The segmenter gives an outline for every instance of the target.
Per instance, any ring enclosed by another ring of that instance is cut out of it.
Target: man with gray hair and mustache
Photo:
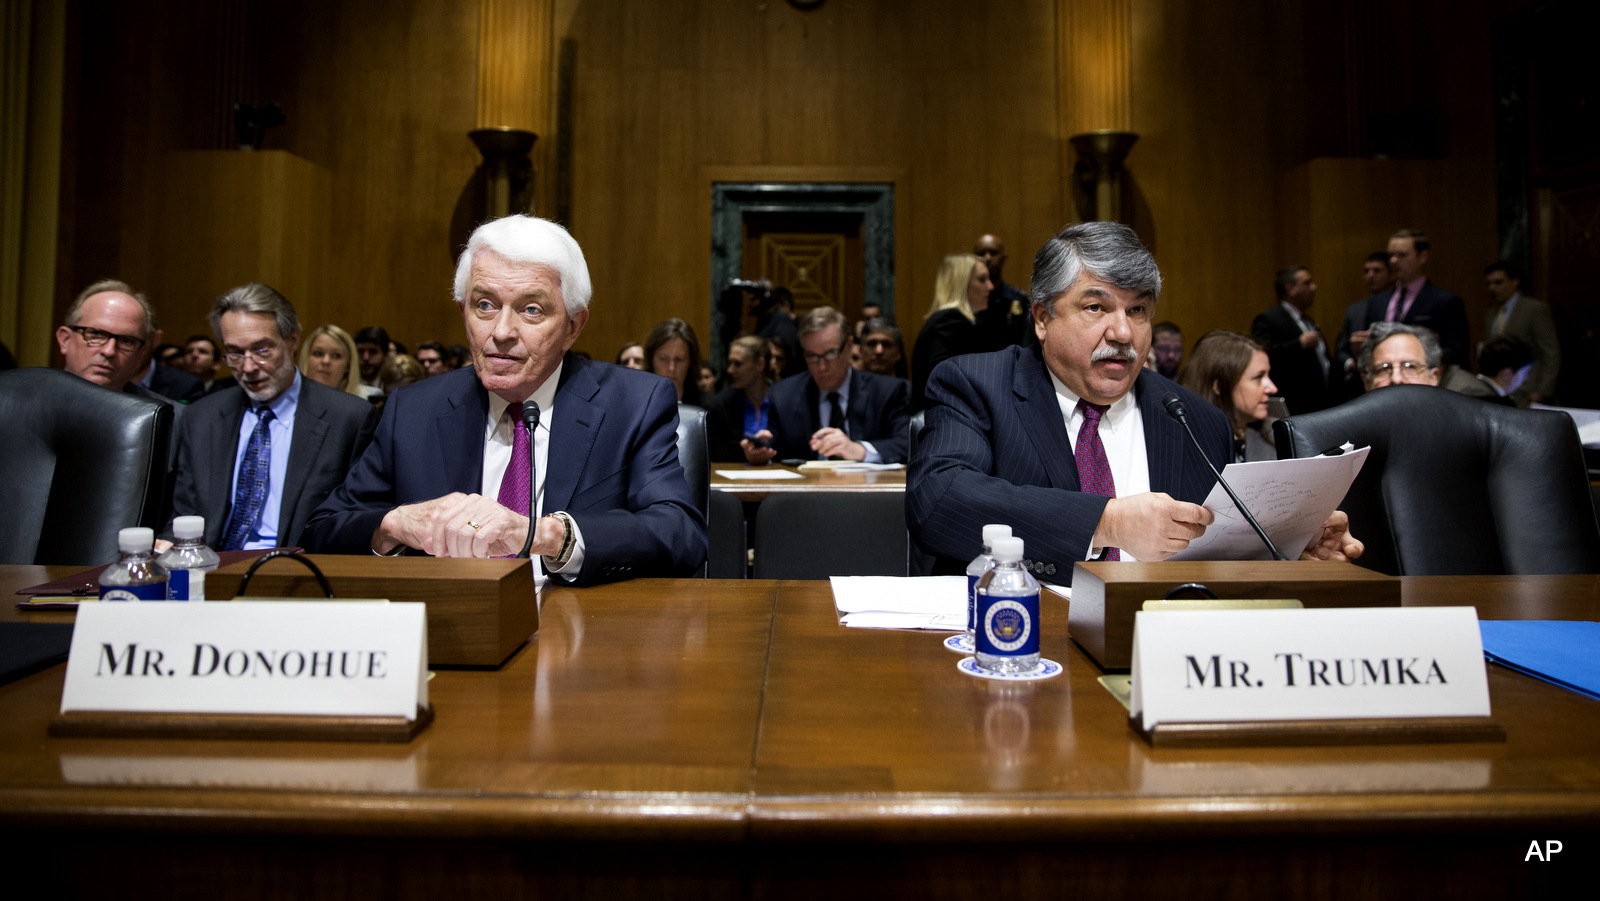
[[[1203,452],[1219,470],[1231,458],[1232,428],[1217,407],[1141,365],[1150,350],[1161,277],[1156,262],[1131,229],[1117,223],[1091,222],[1071,226],[1048,241],[1035,258],[1030,300],[1037,345],[955,358],[940,364],[930,376],[925,427],[908,473],[907,517],[913,539],[940,559],[938,571],[956,572],[977,553],[984,523],[1009,523],[1028,549],[1026,565],[1044,580],[1070,585],[1074,562],[1093,559],[1158,561],[1180,552],[1213,522],[1212,512],[1200,506],[1216,479],[1162,404],[1168,394],[1181,397]],[[1349,536],[1347,517],[1337,511],[1306,549],[1305,557],[1351,560],[1361,554],[1362,544]]]

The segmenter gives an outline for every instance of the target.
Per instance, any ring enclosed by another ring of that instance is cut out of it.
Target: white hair
[[[480,249],[489,249],[509,261],[545,265],[555,270],[559,278],[562,296],[569,319],[588,307],[592,289],[585,258],[579,245],[561,225],[541,218],[523,215],[514,215],[484,223],[474,231],[458,261],[454,284],[454,301],[464,303],[470,278],[472,260]]]

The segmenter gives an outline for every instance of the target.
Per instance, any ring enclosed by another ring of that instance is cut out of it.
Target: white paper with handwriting
[[[1368,455],[1371,447],[1363,447],[1340,455],[1230,464],[1222,470],[1225,478],[1286,558],[1296,559],[1345,496]],[[1215,523],[1171,560],[1269,560],[1271,555],[1219,483],[1213,487],[1203,505],[1215,514]]]

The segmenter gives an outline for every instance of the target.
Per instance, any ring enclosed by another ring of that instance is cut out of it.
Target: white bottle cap
[[[118,537],[119,550],[123,553],[148,553],[153,549],[154,533],[151,528],[139,527],[131,527],[119,530]]]
[[[174,517],[172,526],[174,538],[182,540],[190,540],[202,537],[204,533],[204,517],[195,515]]]
[[[995,539],[992,545],[992,553],[998,562],[1019,562],[1023,559],[1024,544],[1021,538],[1007,536]]]
[[[994,539],[1009,537],[1013,534],[1011,526],[1002,524],[988,524],[983,526],[982,531],[982,542],[984,546],[992,547]]]

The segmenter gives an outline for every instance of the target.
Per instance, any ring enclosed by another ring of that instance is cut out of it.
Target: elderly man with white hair
[[[453,296],[463,315],[473,365],[422,381],[390,396],[372,444],[345,481],[313,515],[304,544],[321,552],[395,554],[409,549],[437,556],[507,556],[519,553],[532,520],[536,521],[531,550],[552,579],[580,586],[642,576],[689,575],[700,567],[707,553],[706,527],[687,486],[676,450],[677,406],[672,383],[650,374],[583,359],[568,352],[589,319],[590,279],[582,251],[565,229],[546,220],[514,215],[477,228],[458,262]]]

